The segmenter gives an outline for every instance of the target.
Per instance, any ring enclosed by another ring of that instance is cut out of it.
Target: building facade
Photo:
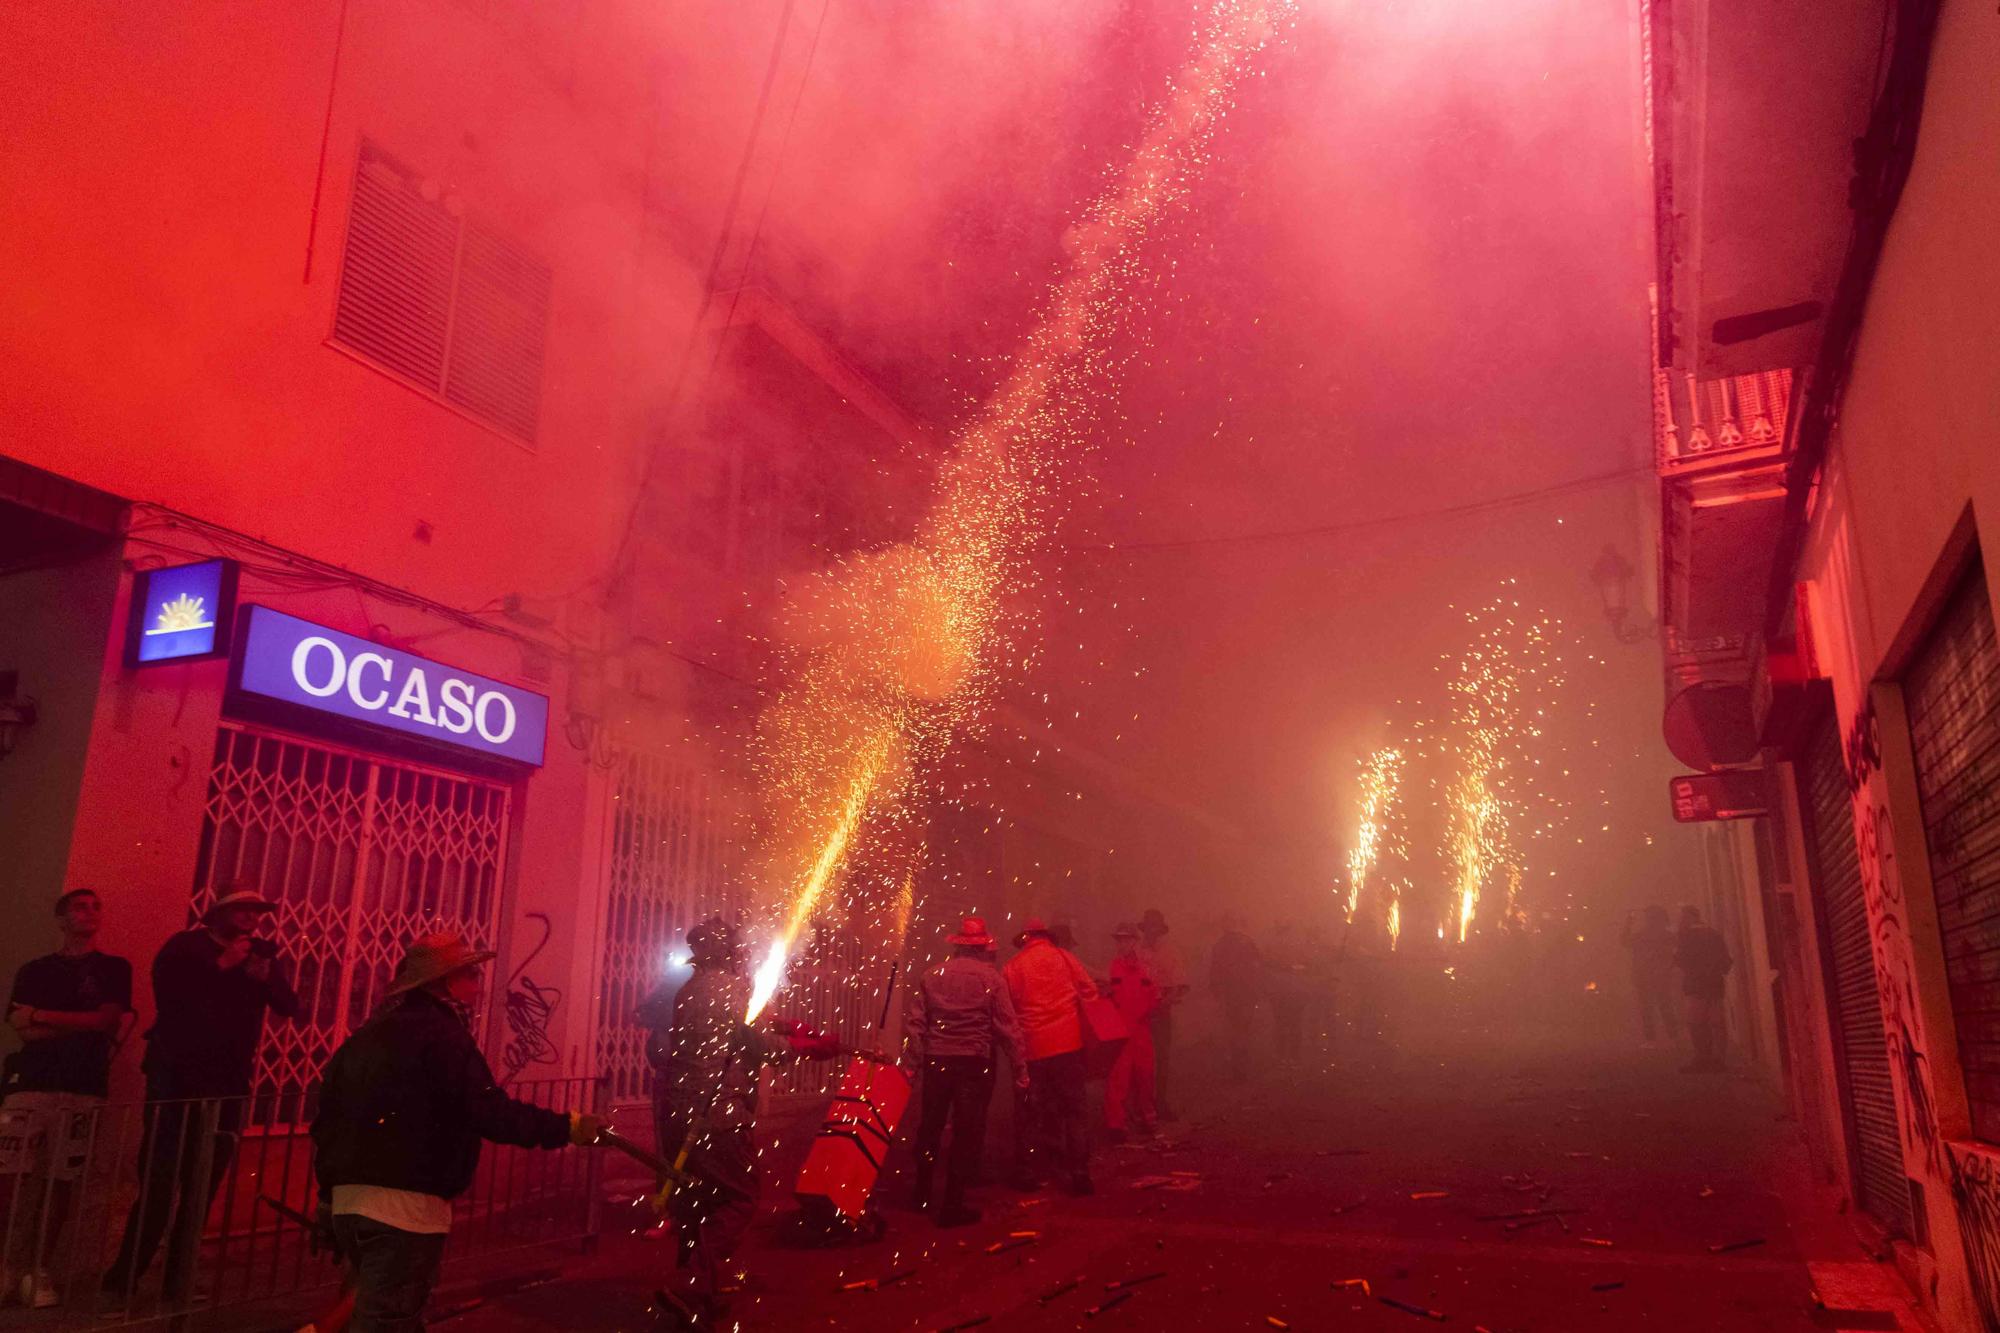
[[[1644,21],[1658,266],[1657,383],[1669,741],[1691,767],[1762,773],[1765,813],[1730,835],[1755,850],[1789,1090],[1822,1177],[1846,1196],[1866,1237],[1897,1261],[1946,1327],[2000,1329],[2000,807],[2000,646],[1994,635],[1994,514],[2000,514],[2000,264],[1983,238],[1999,190],[2000,102],[1992,93],[2000,27],[1989,7],[1965,3],[1719,6],[1655,0]]]
[[[14,293],[0,330],[0,690],[13,695],[0,778],[0,970],[53,947],[52,902],[67,887],[95,887],[108,907],[103,947],[135,961],[139,1033],[152,1021],[147,962],[224,884],[249,883],[280,904],[273,926],[307,1007],[297,1024],[273,1025],[256,1073],[260,1111],[272,1125],[301,1123],[323,1059],[374,1007],[405,943],[420,930],[451,928],[500,953],[482,1036],[504,1078],[604,1077],[619,1104],[645,1097],[643,1037],[628,1021],[688,925],[714,910],[742,916],[760,625],[783,577],[911,523],[933,456],[927,434],[784,303],[707,248],[744,224],[698,183],[668,176],[660,138],[712,123],[668,78],[691,38],[648,6],[607,1],[555,15],[536,5],[329,1],[248,22],[219,10],[138,16],[47,4],[20,11],[0,71],[20,112],[0,154],[0,277]],[[141,1041],[122,1047],[113,1096],[138,1096]],[[757,134],[750,75],[737,136]]]

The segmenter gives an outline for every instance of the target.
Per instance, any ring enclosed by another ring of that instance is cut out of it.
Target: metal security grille
[[[365,140],[358,160],[332,340],[431,393],[527,442],[536,438],[552,271],[514,243],[476,222],[466,220],[418,176]]]
[[[1977,574],[1959,587],[1906,674],[1904,685],[1946,973],[1975,1136],[1987,1142],[2000,1142],[2000,659],[1987,581]]]
[[[269,1023],[253,1077],[253,1124],[303,1124],[323,1064],[342,1040],[374,1010],[409,940],[431,930],[456,930],[481,949],[495,947],[510,804],[509,789],[493,783],[225,722],[218,733],[209,784],[192,911],[197,917],[213,902],[217,885],[246,880],[278,905],[274,933],[292,973],[304,1012],[296,1023]]]
[[[1853,1159],[1856,1202],[1891,1231],[1909,1236],[1910,1200],[1901,1151],[1898,1119],[1861,876],[1852,807],[1837,722],[1830,717],[1811,743],[1803,770],[1812,860],[1819,893],[1823,949],[1836,1025],[1836,1059]]]
[[[612,776],[604,950],[596,1025],[597,1069],[608,1078],[613,1104],[629,1104],[649,1097],[649,1068],[646,1057],[647,1034],[631,1021],[636,1005],[665,977],[672,942],[694,923],[716,912],[733,919],[741,906],[726,873],[721,822],[714,809],[710,778],[687,760],[663,754],[625,752],[615,757]]]

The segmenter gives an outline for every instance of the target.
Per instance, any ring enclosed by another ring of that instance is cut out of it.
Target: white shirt
[[[399,1230],[415,1234],[441,1235],[449,1232],[452,1220],[451,1202],[440,1196],[388,1187],[360,1184],[335,1185],[332,1192],[332,1212],[336,1215],[348,1214],[362,1216]]]

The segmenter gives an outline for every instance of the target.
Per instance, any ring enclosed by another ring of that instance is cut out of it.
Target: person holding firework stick
[[[495,956],[452,933],[421,937],[408,948],[387,990],[388,1003],[336,1050],[326,1069],[320,1106],[312,1126],[316,1176],[338,1250],[351,1267],[355,1290],[352,1333],[397,1333],[422,1329],[424,1306],[435,1280],[452,1218],[452,1200],[472,1182],[483,1140],[549,1150],[597,1142],[602,1125],[595,1115],[537,1107],[511,1097],[500,1089],[465,1020],[483,994],[483,965]]]
[[[655,1109],[661,1155],[678,1147],[663,1196],[674,1233],[677,1270],[672,1284],[659,1293],[662,1304],[691,1327],[721,1323],[723,1270],[754,1215],[760,1187],[754,1129],[756,1076],[761,1066],[791,1057],[828,1058],[842,1053],[838,1041],[791,1020],[772,1020],[758,1028],[746,1022],[753,986],[741,970],[741,952],[736,929],[715,916],[691,929],[686,938],[692,974],[674,998],[671,1022],[659,1044]]]

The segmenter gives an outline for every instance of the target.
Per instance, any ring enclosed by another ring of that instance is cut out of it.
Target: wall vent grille
[[[416,175],[366,140],[360,151],[332,337],[335,342],[430,394],[527,443],[536,440],[552,279],[550,269],[516,244],[478,222],[463,218]]]

